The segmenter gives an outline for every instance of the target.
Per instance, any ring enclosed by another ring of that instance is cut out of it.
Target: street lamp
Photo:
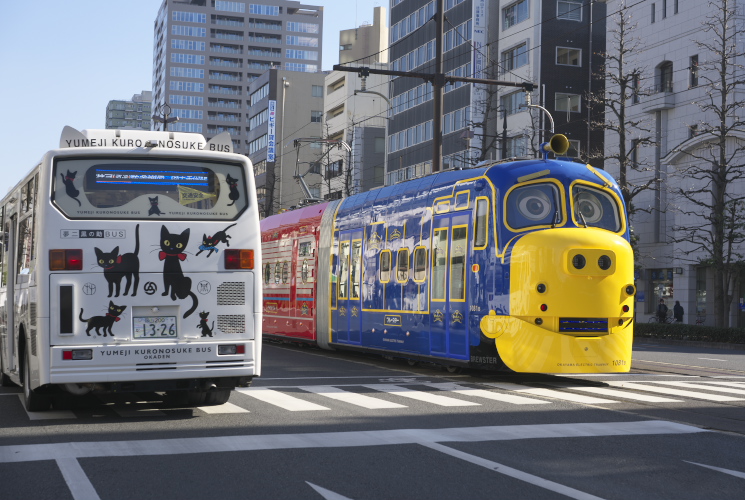
[[[171,109],[169,105],[165,104],[159,107],[160,115],[156,113],[157,114],[152,115],[153,122],[163,123],[163,131],[167,131],[167,125],[175,122],[179,120],[178,116],[174,117],[169,117],[171,113]]]

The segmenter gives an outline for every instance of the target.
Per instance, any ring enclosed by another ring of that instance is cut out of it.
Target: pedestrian
[[[673,310],[673,314],[676,321],[676,322],[681,323],[683,322],[684,308],[680,305],[679,301],[676,301]]]
[[[659,323],[664,323],[666,320],[668,309],[668,308],[665,303],[664,299],[660,299],[659,302],[656,313],[658,320]]]

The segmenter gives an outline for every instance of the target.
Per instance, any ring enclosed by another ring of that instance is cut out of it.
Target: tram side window
[[[339,249],[339,299],[345,299],[349,298],[348,286],[349,276],[349,261],[350,245],[348,241],[346,242],[340,242]]]
[[[10,220],[5,220],[4,226],[3,243],[2,243],[4,255],[7,255],[8,249],[10,230],[10,225],[12,221],[12,217]],[[8,259],[4,257],[2,264],[2,286],[5,287],[7,283],[7,276],[9,264]]]
[[[271,263],[266,263],[264,269],[264,283],[268,285],[271,279]]]
[[[433,262],[432,277],[432,289],[431,294],[433,300],[445,300],[446,290],[446,279],[448,256],[448,229],[436,229],[434,237],[432,257]]]
[[[361,247],[362,245],[360,239],[352,242],[351,267],[351,275],[350,279],[351,283],[351,298],[356,299],[360,298],[360,286],[361,264]]]
[[[484,247],[487,245],[488,225],[488,217],[489,201],[485,199],[478,199],[476,205],[476,211],[474,233],[474,248]]]
[[[289,279],[289,263],[287,262],[283,262],[282,265],[282,282],[283,284],[287,284]]]
[[[391,261],[391,253],[389,250],[385,250],[380,253],[380,282],[386,283],[390,281]]]
[[[452,246],[451,262],[450,295],[450,300],[465,300],[466,253],[467,243],[467,227],[463,226],[459,227],[453,227]]]
[[[409,249],[402,249],[398,251],[397,266],[397,280],[400,282],[404,282],[408,281],[409,275]]]
[[[280,262],[276,262],[275,264],[274,273],[274,281],[277,286],[280,282],[280,278],[281,272]]]
[[[310,256],[311,254],[311,247],[312,243],[310,242],[303,242],[299,244],[299,256]]]
[[[417,247],[414,252],[414,281],[419,282],[423,282],[426,278],[426,271],[427,255],[426,248],[422,247]]]

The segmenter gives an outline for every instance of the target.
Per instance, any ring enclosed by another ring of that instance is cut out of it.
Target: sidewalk
[[[717,342],[695,341],[662,339],[647,337],[638,337],[634,336],[634,344],[648,344],[671,345],[719,349],[730,350],[740,350],[745,351],[745,344],[736,344]]]

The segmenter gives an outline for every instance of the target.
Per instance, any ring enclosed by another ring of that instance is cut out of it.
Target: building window
[[[672,62],[666,61],[658,66],[658,79],[656,92],[662,92],[669,93],[673,92],[673,66]]]
[[[507,95],[501,96],[500,100],[501,108],[507,115],[511,115],[522,111],[525,104],[525,93],[522,91],[518,91]]]
[[[581,99],[580,95],[576,94],[559,93],[555,93],[555,100],[554,109],[557,111],[569,112],[573,112],[580,113]]]
[[[322,122],[323,111],[311,111],[311,122],[318,122],[318,123]]]
[[[688,126],[688,139],[691,139],[697,135],[697,124],[693,124],[693,125]]]
[[[582,21],[582,2],[577,0],[557,0],[557,19],[565,20]]]
[[[564,157],[579,158],[580,154],[580,144],[581,144],[579,140],[569,140],[569,148],[565,154],[563,155]]]
[[[679,8],[679,4],[678,0],[674,0],[674,10],[673,12],[674,14],[678,14]]]
[[[505,30],[529,18],[529,0],[520,0],[506,7],[502,10],[503,28],[501,29]]]
[[[662,0],[662,14],[661,18],[664,19],[666,18],[667,10],[667,0]]]
[[[662,298],[670,311],[672,309],[673,289],[673,268],[666,268],[664,269],[654,269],[650,270],[651,283],[651,289],[653,293],[653,299],[649,306],[652,310],[646,312],[655,312],[660,301]]]
[[[503,155],[503,159],[510,158],[523,157],[527,155],[528,145],[527,137],[523,136],[508,138],[506,142],[506,150]]]
[[[323,97],[323,86],[316,85],[312,85],[312,97]]]
[[[639,103],[639,90],[640,80],[638,74],[633,74],[631,85],[632,89],[632,104],[636,104]]]
[[[517,46],[503,52],[501,58],[501,67],[503,73],[520,67],[524,65],[528,64],[528,58],[527,43],[522,44]]]
[[[653,2],[651,5],[651,23],[655,23],[655,5]]]
[[[698,86],[699,71],[699,67],[698,54],[690,57],[689,69],[690,73],[689,80],[689,88],[693,88]]]
[[[579,67],[581,66],[581,50],[572,48],[561,47],[557,47],[556,60],[556,64],[561,65],[565,65]]]

